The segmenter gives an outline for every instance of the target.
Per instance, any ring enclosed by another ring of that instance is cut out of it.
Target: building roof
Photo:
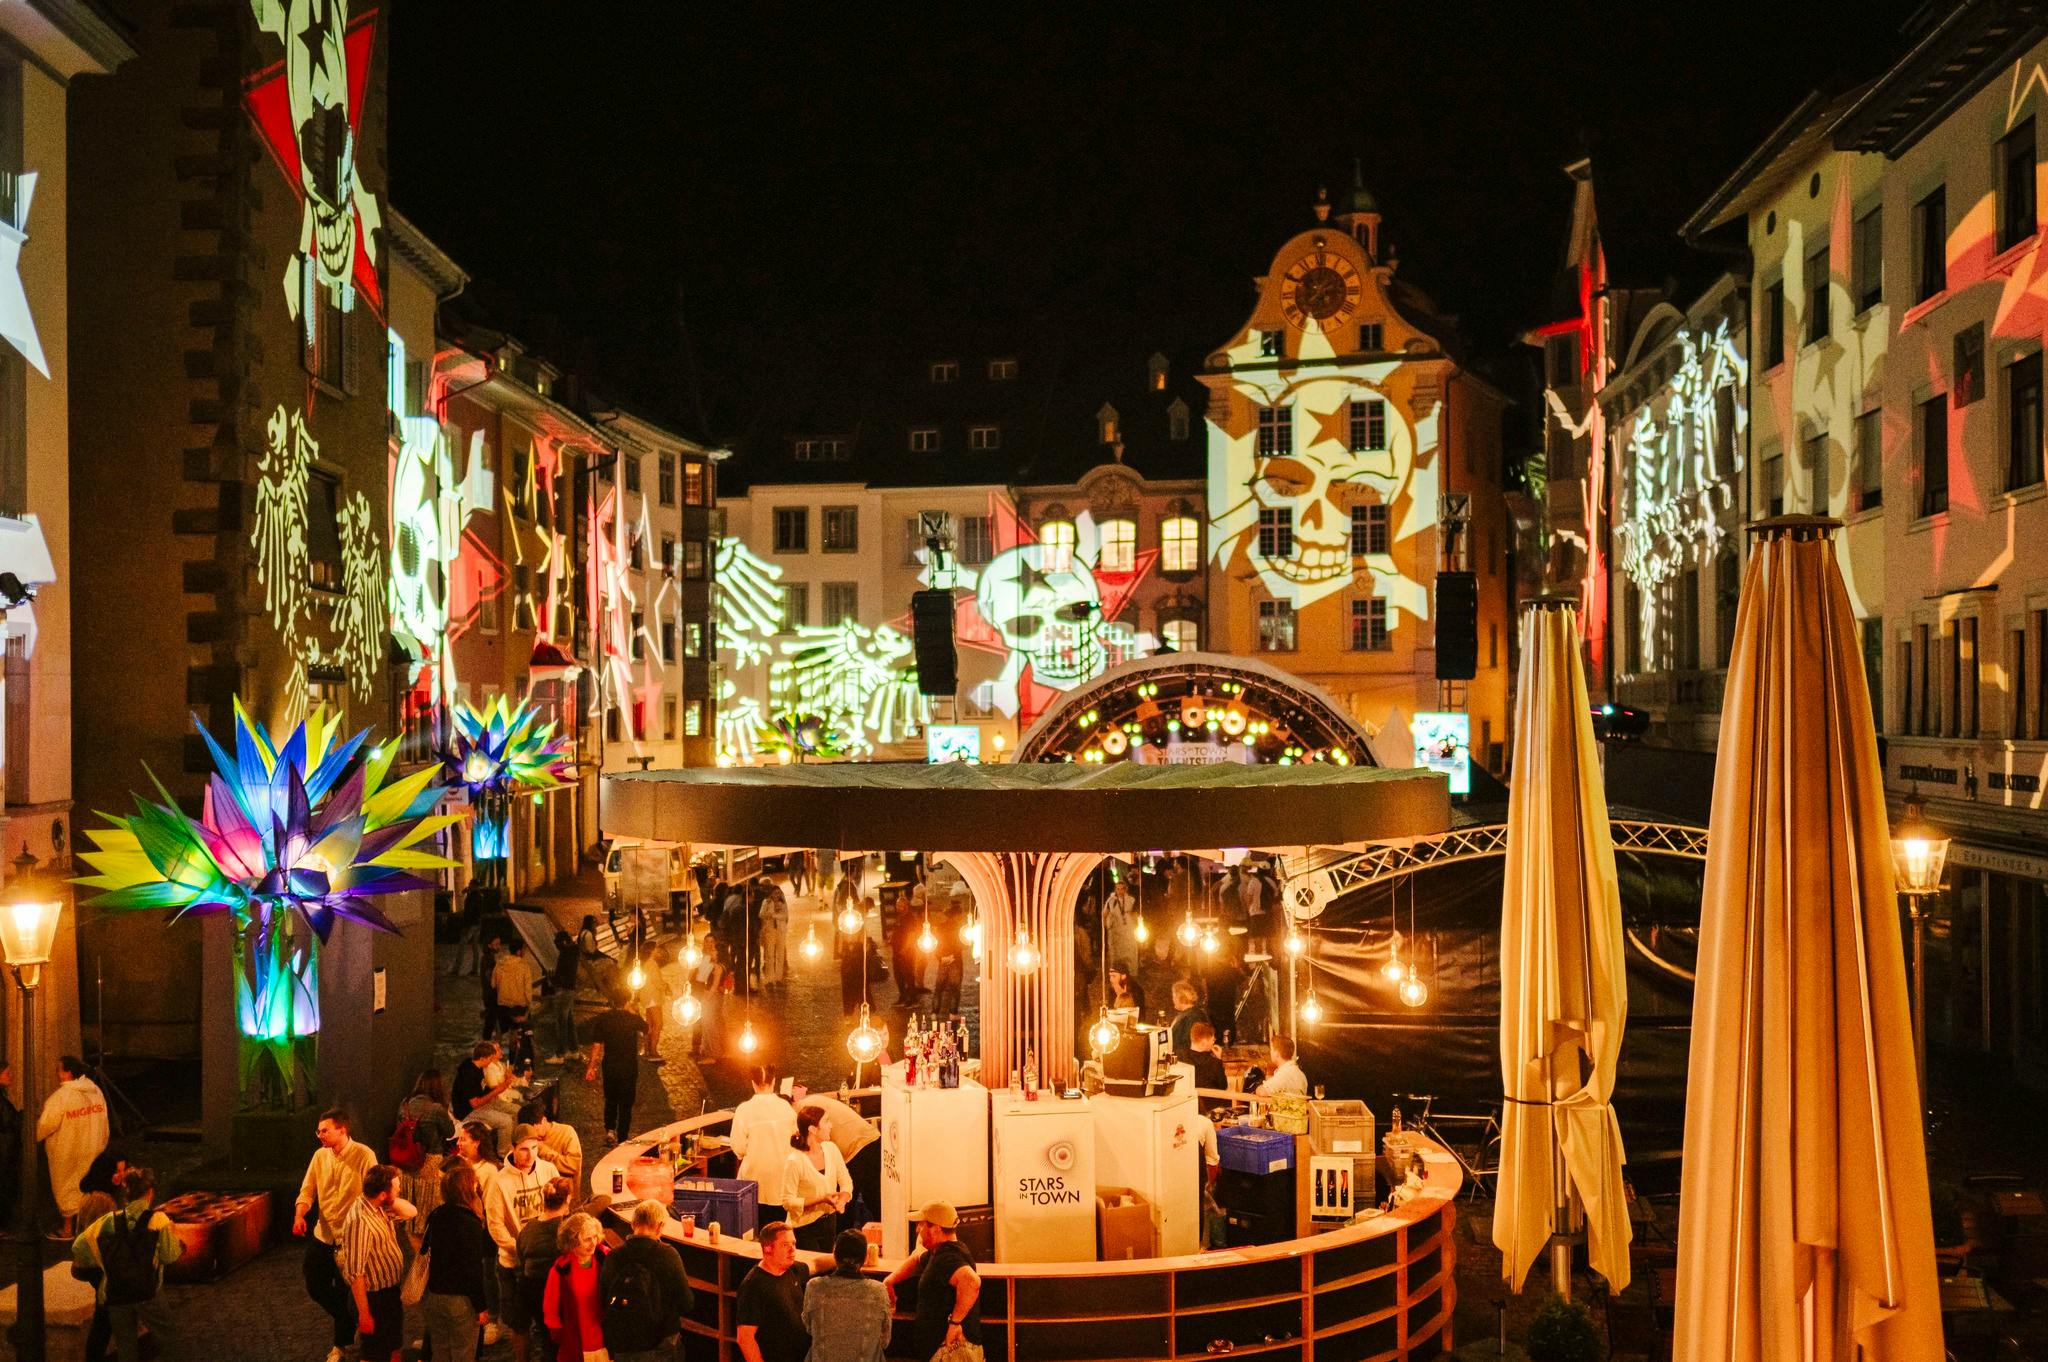
[[[1837,122],[1867,87],[1860,87],[1831,97],[1819,91],[1810,92],[1680,228],[1680,235],[1690,242],[1730,222],[1742,218],[1777,191],[1797,171],[1831,148]]]
[[[607,836],[719,845],[828,847],[849,851],[908,848],[941,851],[1136,853],[1148,850],[1206,850],[1226,847],[1281,848],[1403,840],[1440,834],[1452,825],[1447,783],[1440,773],[1324,764],[1161,766],[1120,764],[1020,764],[834,763],[758,768],[700,768],[607,774],[601,782],[600,825]]]
[[[1934,21],[1908,51],[1844,111],[1834,134],[1834,145],[1844,150],[1877,151],[1896,158],[1993,78],[2004,65],[2048,33],[2048,0],[1965,0]]]
[[[460,291],[468,284],[470,277],[458,264],[394,206],[387,204],[384,209],[383,222],[394,253],[406,261],[426,280],[437,296],[446,298]]]

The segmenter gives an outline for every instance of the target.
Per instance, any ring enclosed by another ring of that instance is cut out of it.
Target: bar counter
[[[1424,1189],[1395,1211],[1301,1239],[1173,1257],[1098,1263],[981,1263],[984,1348],[991,1362],[1167,1362],[1179,1359],[1253,1355],[1265,1362],[1375,1362],[1433,1358],[1449,1353],[1455,1293],[1453,1225],[1462,1176],[1449,1153],[1418,1137],[1414,1144],[1426,1163]],[[682,1356],[692,1362],[739,1362],[735,1314],[738,1285],[760,1257],[756,1243],[727,1233],[713,1246],[702,1224],[689,1239],[672,1215],[663,1232],[679,1249],[696,1293],[696,1307],[683,1332]],[[733,1114],[728,1109],[657,1128],[628,1140],[594,1164],[592,1192],[609,1191],[612,1175],[669,1137],[723,1134]],[[625,1234],[629,1203],[611,1212],[613,1228]],[[885,1257],[869,1274],[882,1277],[897,1265]]]

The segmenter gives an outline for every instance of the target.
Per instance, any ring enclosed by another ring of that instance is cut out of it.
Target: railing
[[[1342,893],[1435,866],[1505,854],[1507,825],[1494,824],[1455,830],[1439,838],[1419,840],[1409,844],[1377,845],[1346,859],[1320,867],[1329,873],[1335,891]],[[1617,819],[1609,822],[1616,850],[1705,860],[1707,834],[1705,829],[1650,821]]]

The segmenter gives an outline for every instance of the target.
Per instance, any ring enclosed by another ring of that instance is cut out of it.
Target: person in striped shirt
[[[398,1223],[412,1218],[417,1210],[397,1195],[399,1169],[379,1163],[362,1176],[362,1195],[341,1222],[337,1239],[336,1266],[351,1290],[356,1311],[360,1362],[390,1362],[401,1346],[404,1320],[399,1288],[406,1260],[398,1238]]]

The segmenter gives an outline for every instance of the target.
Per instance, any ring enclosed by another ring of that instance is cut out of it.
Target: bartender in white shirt
[[[1296,1060],[1296,1045],[1290,1037],[1275,1034],[1268,1043],[1274,1067],[1272,1073],[1255,1091],[1261,1096],[1273,1096],[1283,1094],[1308,1095],[1309,1089],[1305,1075]]]
[[[762,1190],[762,1202],[767,1203],[779,1198],[792,1139],[797,1129],[796,1111],[790,1102],[775,1092],[777,1077],[774,1065],[758,1065],[750,1071],[754,1094],[735,1109],[729,1128],[730,1146],[739,1160],[738,1178],[755,1180]]]

